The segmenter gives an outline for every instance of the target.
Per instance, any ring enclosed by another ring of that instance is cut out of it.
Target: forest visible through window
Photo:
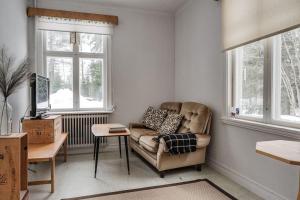
[[[240,115],[246,115],[254,117],[262,117],[263,113],[263,87],[264,65],[264,48],[262,42],[256,42],[242,47],[237,50],[237,74],[235,75],[239,77],[237,84],[238,84],[237,94],[237,104],[240,110]]]
[[[233,87],[234,88],[234,106],[239,109],[240,115],[258,118],[263,118],[264,110],[264,105],[274,120],[280,120],[294,122],[300,122],[300,28],[283,33],[272,38],[245,45],[234,50],[235,60],[234,74],[235,80]],[[265,82],[265,77],[269,77],[269,83],[271,86],[271,93],[267,95],[263,93],[268,90],[264,84]],[[271,62],[265,58],[266,53],[274,58]],[[270,66],[271,70],[264,71],[266,65]],[[272,45],[266,45],[267,41],[271,41]],[[267,104],[267,99],[270,99],[271,105]],[[266,73],[271,73],[267,76],[263,75]]]
[[[280,112],[280,117],[284,119],[300,121],[300,28],[295,30],[291,31],[281,34],[280,38],[281,42],[281,84],[280,93],[281,91]]]

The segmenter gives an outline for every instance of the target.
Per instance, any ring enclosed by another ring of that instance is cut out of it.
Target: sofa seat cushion
[[[156,136],[142,136],[141,138],[140,136],[139,144],[145,149],[153,153],[156,153],[158,150],[158,143],[152,139]]]
[[[143,136],[155,136],[159,134],[155,131],[150,129],[142,128],[134,128],[130,130],[130,136],[134,141],[139,142],[140,137]]]

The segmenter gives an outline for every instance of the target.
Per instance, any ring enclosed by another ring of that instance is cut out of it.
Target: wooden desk
[[[130,132],[127,128],[126,131],[127,132],[115,133],[109,133],[109,129],[115,127],[123,127],[123,125],[119,124],[96,124],[92,126],[92,132],[95,137],[94,150],[94,159],[96,159],[95,162],[95,172],[94,176],[96,179],[98,160],[99,149],[100,143],[100,138],[103,137],[118,137],[119,139],[119,144],[120,158],[121,156],[121,137],[124,137],[126,154],[127,165],[128,173],[129,176],[130,172],[129,162],[128,153],[128,145],[127,138],[130,134]]]
[[[271,158],[277,160],[287,163],[287,164],[300,166],[300,142],[294,141],[289,141],[278,140],[274,141],[270,141],[258,142],[256,144],[256,151],[257,153]],[[300,200],[300,173],[299,176],[299,187],[297,200]]]
[[[51,184],[51,193],[53,193],[55,188],[54,186],[55,180],[55,158],[62,146],[64,146],[64,160],[66,163],[67,159],[67,140],[68,134],[66,133],[62,133],[57,139],[54,143],[46,144],[29,144],[28,147],[28,161],[29,163],[50,162],[51,164],[51,179],[49,180],[29,181],[29,185]]]

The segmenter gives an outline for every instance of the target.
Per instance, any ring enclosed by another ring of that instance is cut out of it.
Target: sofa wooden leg
[[[202,170],[202,166],[203,165],[200,164],[196,165],[196,169],[197,171],[201,171]]]
[[[159,175],[160,173],[160,178],[164,178],[165,176],[164,172],[160,172]]]
[[[132,148],[131,147],[131,152],[134,153],[134,149]]]

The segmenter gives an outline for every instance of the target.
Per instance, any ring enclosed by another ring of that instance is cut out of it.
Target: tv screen
[[[36,109],[39,110],[45,110],[49,109],[49,88],[48,83],[49,85],[49,80],[46,78],[41,76],[37,76],[37,83],[36,88],[37,86],[36,96],[36,100],[37,104]]]
[[[38,117],[42,115],[47,111],[50,109],[49,90],[49,79],[45,77],[38,75],[34,73],[31,77],[31,109],[30,116],[34,118]]]

